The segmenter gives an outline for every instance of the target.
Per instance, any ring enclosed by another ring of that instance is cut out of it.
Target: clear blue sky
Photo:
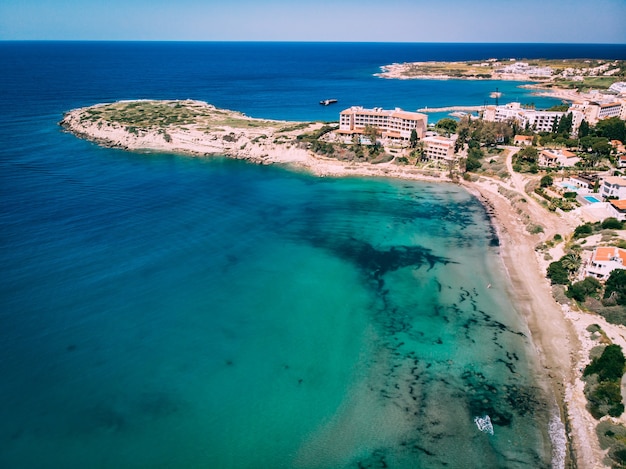
[[[537,42],[560,43],[626,43],[626,0],[386,0],[257,0],[0,0],[0,40],[183,40],[218,41],[360,41],[387,42]]]

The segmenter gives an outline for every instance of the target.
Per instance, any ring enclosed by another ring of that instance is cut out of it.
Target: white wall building
[[[556,111],[548,111],[523,108],[519,102],[513,102],[500,106],[486,106],[483,112],[483,119],[487,121],[503,122],[514,119],[522,127],[528,127],[537,132],[551,132],[556,119],[560,119],[568,113],[572,113],[572,134],[576,135],[581,122],[585,120],[588,124],[595,126],[599,120],[616,117],[626,121],[626,98],[608,98],[602,101],[585,101],[572,104],[566,112]]]
[[[583,117],[590,125],[595,126],[598,122],[600,120],[612,117],[618,117],[621,119],[626,120],[626,99],[621,98],[613,98],[609,101],[587,101],[575,103],[570,106],[570,110],[581,112]]]
[[[599,192],[601,196],[605,198],[610,197],[614,197],[618,199],[626,199],[626,178],[619,177],[615,176],[611,176],[603,179]]]
[[[569,185],[574,186],[579,189],[579,193],[591,192],[593,189],[597,180],[597,177],[590,177],[580,174],[582,175],[570,176],[568,180]]]
[[[456,140],[439,136],[431,136],[423,139],[424,149],[423,158],[431,160],[453,160],[455,157],[454,148]]]
[[[612,216],[617,219],[621,221],[626,221],[626,199],[619,200],[610,200],[608,209]]]
[[[617,82],[612,84],[609,88],[609,90],[614,91],[621,94],[626,94],[626,82]]]
[[[540,152],[538,159],[538,165],[544,167],[551,167],[555,168],[560,167],[573,167],[581,159],[576,154],[566,150],[551,150],[545,149]]]
[[[594,250],[586,270],[588,276],[592,276],[601,280],[606,280],[614,269],[626,269],[626,250],[621,249],[614,247],[599,247]]]
[[[427,124],[427,115],[419,113],[404,111],[399,108],[392,110],[385,110],[381,108],[366,109],[359,106],[354,106],[340,112],[340,124],[338,132],[345,134],[362,134],[366,126],[372,126],[378,128],[382,133],[382,138],[388,138],[405,140],[409,140],[413,129],[415,129],[419,139],[423,139]]]
[[[522,74],[537,77],[548,77],[552,76],[553,72],[552,67],[543,67],[531,66],[525,62],[513,62],[515,63],[508,64],[503,67],[496,69],[495,72],[501,74]]]
[[[523,146],[528,146],[533,144],[534,138],[533,136],[518,135],[514,135],[514,145]]]
[[[622,108],[622,102],[613,102],[611,103],[605,103],[599,105],[598,116],[598,120],[614,117],[620,117]]]
[[[556,120],[561,118],[569,112],[536,110],[537,109],[524,109],[519,102],[514,102],[501,106],[487,106],[483,114],[483,119],[487,121],[504,122],[511,120],[515,120],[519,126],[525,128],[527,127],[537,132],[551,132]],[[573,133],[576,133],[579,126],[584,117],[583,113],[577,110],[571,110],[573,116],[572,123]]]

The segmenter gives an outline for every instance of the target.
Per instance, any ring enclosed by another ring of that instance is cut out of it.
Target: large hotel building
[[[370,126],[378,128],[382,133],[382,137],[391,139],[406,140],[410,139],[412,130],[415,129],[419,139],[423,138],[426,130],[428,117],[424,114],[404,111],[398,108],[394,110],[385,110],[381,108],[366,109],[362,107],[353,106],[353,107],[346,109],[340,113],[340,124],[338,132],[345,134],[362,134],[366,126]]]

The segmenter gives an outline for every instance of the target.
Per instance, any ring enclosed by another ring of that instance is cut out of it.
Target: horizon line
[[[109,42],[162,43],[278,43],[276,44],[285,43],[317,44],[323,43],[328,44],[447,44],[500,45],[593,45],[626,46],[626,43],[594,42],[494,42],[472,41],[344,41],[322,40],[237,40],[230,39],[214,40],[160,39],[0,39],[0,42],[98,42],[105,43]]]

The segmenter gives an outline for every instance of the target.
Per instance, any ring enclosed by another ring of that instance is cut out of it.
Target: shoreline
[[[99,105],[69,111],[60,123],[68,132],[102,146],[138,152],[147,151],[166,152],[198,157],[217,155],[246,160],[258,164],[275,164],[298,170],[303,170],[320,177],[385,177],[434,182],[456,183],[476,197],[485,207],[501,241],[499,254],[508,275],[508,294],[514,306],[527,325],[531,335],[530,342],[536,351],[543,378],[549,385],[559,408],[561,420],[566,426],[567,445],[573,459],[580,468],[597,467],[603,456],[595,435],[595,427],[591,428],[589,424],[591,417],[586,410],[586,401],[582,392],[579,370],[581,363],[588,361],[587,344],[584,329],[574,326],[583,313],[566,314],[553,297],[550,285],[534,247],[559,232],[565,237],[574,230],[576,221],[548,212],[529,196],[528,212],[531,218],[545,226],[545,232],[538,235],[529,234],[509,200],[497,191],[501,185],[517,191],[514,181],[502,181],[483,178],[476,182],[454,181],[443,172],[427,175],[409,166],[400,166],[391,162],[379,164],[344,162],[315,155],[309,150],[294,145],[293,139],[305,130],[320,129],[320,123],[299,123],[253,119],[236,112],[219,110],[208,104],[194,101],[185,101],[199,111],[227,113],[230,125],[219,124],[211,133],[188,124],[160,129],[137,129],[119,124],[84,117],[89,110],[100,110],[109,105]],[[168,106],[175,106],[179,101],[153,102],[130,101],[125,103],[164,103]]]
[[[540,268],[534,249],[534,245],[540,243],[538,238],[534,244],[532,238],[539,236],[526,233],[524,225],[520,223],[508,200],[490,187],[490,182],[462,184],[465,189],[477,198],[485,207],[496,230],[500,243],[499,254],[508,278],[508,295],[517,311],[521,315],[529,330],[531,337],[531,344],[537,353],[538,365],[541,371],[543,384],[549,386],[549,392],[555,399],[566,440],[565,449],[566,457],[575,461],[579,468],[595,467],[592,463],[594,457],[599,457],[599,447],[594,449],[591,457],[583,457],[588,452],[582,447],[592,441],[589,434],[579,435],[572,431],[572,424],[570,416],[574,402],[568,398],[568,388],[576,382],[575,368],[581,348],[580,340],[572,325],[563,315],[560,307],[553,298],[549,283]],[[551,442],[555,443],[552,438],[559,436],[551,434]],[[573,410],[577,415],[580,410]],[[495,182],[494,189],[499,185]]]

